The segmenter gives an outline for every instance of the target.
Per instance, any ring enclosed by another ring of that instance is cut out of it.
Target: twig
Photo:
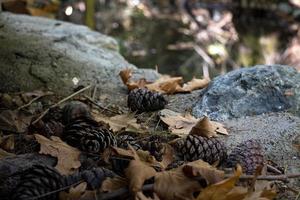
[[[19,110],[23,109],[29,106],[34,102],[39,99],[46,96],[53,95],[53,93],[47,93],[42,95],[41,95],[34,98],[26,104],[22,106],[21,106],[18,108],[16,109]]]
[[[44,117],[49,111],[51,109],[61,104],[77,95],[83,92],[91,87],[91,85],[89,85],[74,93],[69,96],[66,97],[58,102],[51,106],[42,113],[36,120],[31,123],[34,124],[36,123]]]
[[[103,110],[105,110],[115,114],[121,114],[119,112],[115,111],[101,105],[94,100],[90,97],[86,95],[83,95],[86,99],[96,106]]]
[[[289,179],[296,178],[300,178],[300,173],[296,174],[292,174],[282,175],[265,175],[257,176],[256,180],[265,180],[272,181],[276,180],[285,182]],[[254,178],[254,176],[252,175],[243,175],[238,178],[241,180],[250,180]],[[225,175],[225,178],[228,178],[232,176],[230,173],[229,175]]]
[[[271,172],[278,174],[282,174],[282,172],[280,170],[273,166],[269,164],[267,164],[267,169],[270,173]]]

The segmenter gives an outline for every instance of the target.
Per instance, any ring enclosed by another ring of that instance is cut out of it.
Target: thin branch
[[[94,105],[103,110],[109,111],[110,112],[114,114],[120,114],[120,112],[112,110],[108,108],[101,105],[94,100],[90,97],[86,95],[83,95],[84,97]]]
[[[41,95],[34,98],[26,104],[22,106],[21,106],[18,108],[16,109],[19,110],[23,109],[29,106],[34,102],[39,99],[43,97],[53,95],[53,93],[47,93],[42,95]]]
[[[70,99],[79,94],[83,92],[91,87],[91,85],[89,85],[74,93],[69,96],[66,97],[58,102],[51,106],[42,113],[36,120],[31,123],[34,124],[36,123],[44,117],[49,111],[51,109],[58,106],[59,105]]]

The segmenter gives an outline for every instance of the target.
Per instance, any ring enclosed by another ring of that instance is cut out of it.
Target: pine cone
[[[90,111],[87,105],[79,101],[72,101],[68,103],[63,107],[62,114],[62,120],[63,124],[67,125],[67,124],[71,123],[74,119],[79,118],[85,118],[83,117],[90,118],[91,116]]]
[[[226,148],[224,144],[216,138],[208,138],[200,136],[189,134],[186,138],[180,139],[174,144],[174,148],[178,154],[179,158],[185,161],[193,161],[201,159],[206,162],[210,164],[212,164],[218,161],[221,163],[222,162],[226,159],[227,154],[226,153]]]
[[[228,167],[234,167],[238,164],[242,165],[243,171],[247,174],[254,174],[257,167],[263,165],[264,163],[264,159],[263,152],[262,148],[260,144],[257,140],[248,140],[248,141],[241,143],[233,149],[233,150],[229,156],[226,165]]]
[[[132,146],[135,150],[141,149],[141,146],[140,146],[138,141],[136,141],[136,137],[132,134],[128,133],[126,133],[118,135],[117,140],[117,146],[121,148],[128,149],[128,144]]]
[[[43,195],[47,195],[38,199],[43,200],[54,200],[58,199],[58,192],[53,192],[63,187],[63,177],[57,170],[52,167],[44,165],[34,165],[29,169],[23,171],[20,176],[20,182],[14,190],[12,195],[12,199],[17,200],[25,200],[38,197]],[[52,193],[48,195],[45,194],[52,192]]]
[[[141,88],[137,89],[131,90],[128,96],[128,107],[133,111],[143,112],[159,110],[164,108],[164,107],[167,103],[166,99],[164,98],[162,94],[155,92],[153,92],[145,88]]]
[[[66,126],[63,133],[62,138],[65,141],[70,145],[78,148],[82,150],[90,153],[94,153],[103,152],[107,147],[116,145],[116,140],[111,131],[105,126],[98,123],[92,119],[88,118],[77,118],[70,123]]]
[[[157,159],[155,160],[161,161],[162,159],[163,151],[163,144],[166,143],[176,138],[173,138],[178,136],[170,135],[153,135],[141,141],[140,144],[143,150],[149,151],[151,155],[155,157]]]
[[[50,109],[47,113],[42,119],[44,122],[52,121],[55,120],[53,121],[57,121],[61,122],[62,120],[63,113],[61,108],[59,107],[53,107],[55,108],[50,108]]]

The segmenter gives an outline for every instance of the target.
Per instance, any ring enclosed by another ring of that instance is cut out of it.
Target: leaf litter
[[[103,154],[95,155],[106,161],[108,166],[111,167],[111,158],[116,157],[125,158],[129,161],[128,165],[124,168],[124,175],[120,174],[112,178],[106,178],[99,188],[92,191],[88,190],[86,181],[70,187],[68,191],[60,192],[60,199],[91,199],[100,198],[108,199],[121,198],[130,194],[136,199],[159,199],[163,200],[180,199],[200,200],[204,199],[209,200],[215,200],[219,199],[224,200],[231,199],[235,200],[274,199],[275,195],[273,188],[269,187],[271,181],[262,182],[255,179],[258,175],[248,177],[248,181],[252,179],[255,186],[254,188],[244,181],[242,171],[240,167],[229,177],[222,168],[217,168],[201,160],[185,163],[172,169],[168,169],[169,165],[176,161],[176,156],[172,147],[167,144],[163,145],[163,153],[162,160],[159,161],[147,151],[139,149],[135,150],[129,143],[129,149],[124,149],[116,147],[110,147]],[[176,113],[170,110],[165,109],[160,112],[160,119],[167,125],[170,132],[181,137],[191,134],[207,137],[214,137],[218,134],[228,135],[228,133],[225,127],[220,123],[212,121],[206,117],[198,119],[189,114]],[[82,165],[80,158],[83,152],[78,149],[71,146],[64,142],[58,137],[53,136],[49,138],[35,133],[34,137],[40,145],[40,154],[50,155],[58,159],[55,168],[63,175],[68,175],[73,174],[79,170]],[[206,87],[210,80],[204,79],[193,79],[186,84],[182,84],[182,77],[175,77],[163,76],[159,79],[153,82],[142,79],[135,81],[131,81],[131,70],[125,70],[119,73],[123,81],[127,86],[129,90],[138,87],[147,87],[152,90],[167,94],[171,94],[181,92],[189,92],[196,89]],[[144,132],[145,128],[138,122],[134,113],[125,113],[125,114],[108,117],[104,115],[94,114],[95,121],[108,123],[110,127],[115,133],[122,130],[140,133]],[[32,120],[32,116],[25,115],[21,108],[19,111],[6,111],[0,115],[0,128],[4,131],[20,133],[27,133],[29,124]],[[1,147],[10,150],[14,147],[14,141],[8,137],[1,137]],[[1,149],[0,150],[0,159],[14,155]],[[68,97],[53,105],[58,105],[66,99],[71,99]],[[33,97],[43,94],[34,94]]]

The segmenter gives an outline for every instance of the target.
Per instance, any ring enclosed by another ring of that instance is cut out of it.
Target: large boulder
[[[283,111],[288,109],[299,114],[300,106],[300,74],[293,68],[288,66],[274,65],[261,65],[253,67],[240,69],[230,72],[222,76],[216,77],[209,86],[209,87],[201,92],[195,105],[193,108],[193,114],[198,117],[206,115],[215,120],[222,120],[247,116],[257,115],[265,113]]]
[[[4,12],[0,14],[0,92],[30,91],[43,88],[50,90],[62,95],[68,95],[79,85],[98,84],[99,91],[106,93],[116,94],[120,93],[125,95],[127,93],[121,90],[126,89],[121,82],[118,74],[120,70],[129,67],[136,69],[133,65],[130,64],[119,54],[117,42],[112,38],[91,30],[84,26],[44,18],[13,14]],[[145,72],[148,77],[158,77],[154,71],[136,70],[137,73],[143,76]]]

